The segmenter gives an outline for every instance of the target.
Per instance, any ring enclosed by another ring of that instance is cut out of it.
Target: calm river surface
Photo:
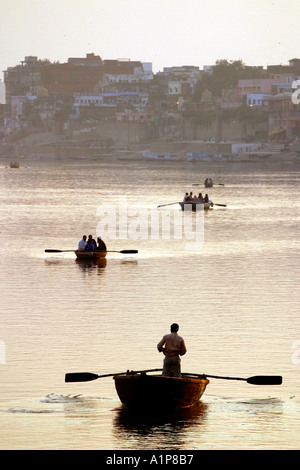
[[[63,160],[24,159],[19,169],[8,169],[9,162],[0,162],[1,195],[0,260],[1,297],[0,314],[0,449],[39,449],[164,450],[298,449],[300,441],[300,321],[299,310],[300,263],[299,244],[300,210],[300,163],[281,164],[149,162],[114,159],[100,162],[86,158]],[[144,417],[131,414],[120,403],[111,377],[80,383],[64,383],[65,372],[87,372],[102,374],[162,367],[162,358],[155,346],[174,321],[178,323],[188,351],[182,359],[182,371],[245,378],[255,375],[283,375],[282,386],[255,386],[243,381],[212,379],[198,406],[191,410],[174,415]],[[202,215],[198,222],[191,213],[194,225],[175,237],[172,231],[175,225],[179,229],[182,212],[178,204],[157,208],[158,205],[180,201],[186,191],[206,192],[203,184],[205,177],[212,177],[216,184],[208,191],[212,200],[227,207],[216,206]],[[138,255],[108,253],[106,264],[101,266],[78,263],[73,252],[46,254],[45,249],[73,250],[84,233],[96,235],[97,225],[110,250],[137,249]],[[204,242],[189,243],[188,237],[201,233],[204,227]],[[104,210],[112,211],[105,226]],[[114,208],[117,215],[114,237],[113,216]],[[124,234],[124,219],[128,229]]]

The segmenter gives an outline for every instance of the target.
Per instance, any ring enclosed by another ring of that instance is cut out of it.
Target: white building
[[[14,119],[18,119],[23,113],[23,104],[29,101],[33,101],[37,99],[37,97],[32,95],[28,93],[26,96],[12,96],[11,99],[11,117]]]
[[[0,104],[5,104],[6,100],[5,99],[5,85],[3,81],[1,79],[0,81]]]
[[[134,74],[105,74],[104,81],[109,84],[119,83],[147,83],[153,80],[152,63],[148,62],[144,62],[146,63],[142,63],[142,67],[134,67]]]
[[[143,112],[148,103],[148,93],[121,91],[119,92],[109,93],[87,94],[75,93],[74,96],[75,100],[74,107],[76,111],[76,115],[79,116],[80,114],[80,109],[104,109],[110,108],[115,110],[120,109],[124,109],[130,107],[138,112]]]
[[[168,84],[168,93],[171,95],[181,95],[182,92],[181,87],[181,82],[179,81],[169,81]]]
[[[246,102],[247,106],[262,106],[266,105],[266,102],[264,102],[268,97],[272,96],[271,94],[253,93],[247,95]]]

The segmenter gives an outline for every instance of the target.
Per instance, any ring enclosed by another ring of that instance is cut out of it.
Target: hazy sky
[[[195,65],[201,67],[214,64],[217,59],[242,60],[248,65],[287,64],[289,59],[300,58],[300,30],[299,26],[300,0],[45,0],[0,0],[0,78],[3,79],[2,71],[8,67],[16,65],[28,55],[66,62],[69,57],[85,57],[86,53],[93,52],[105,59],[127,58],[147,62],[152,62],[155,73],[167,66],[178,65]]]

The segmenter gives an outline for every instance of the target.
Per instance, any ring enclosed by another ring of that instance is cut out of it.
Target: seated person
[[[79,241],[78,248],[79,251],[84,251],[85,247],[86,247],[86,243],[87,237],[86,235],[83,235],[82,239]]]
[[[105,252],[107,251],[107,248],[105,242],[100,238],[102,237],[98,237],[97,239],[98,245],[96,248],[96,251]]]
[[[92,237],[92,235],[89,235],[87,243],[85,247],[85,250],[91,252],[95,251],[95,242]]]

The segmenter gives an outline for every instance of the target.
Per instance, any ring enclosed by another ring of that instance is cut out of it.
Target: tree
[[[243,61],[239,60],[233,61],[229,61],[226,59],[222,59],[216,61],[211,73],[207,72],[203,74],[202,80],[197,83],[195,95],[199,101],[204,90],[207,89],[212,92],[213,96],[218,97],[222,96],[222,89],[231,89],[236,87],[239,79],[246,78],[259,78],[262,76],[263,72],[261,68],[247,66]]]

